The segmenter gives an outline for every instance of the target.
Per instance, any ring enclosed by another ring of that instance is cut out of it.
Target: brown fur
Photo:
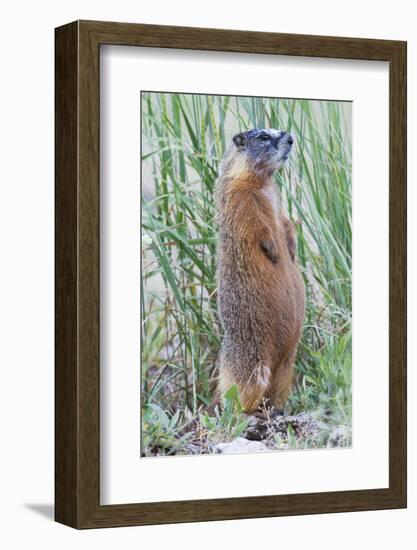
[[[242,157],[235,156],[235,151],[232,147],[226,156],[216,190],[219,232],[218,271],[218,300],[219,314],[224,331],[219,368],[219,390],[222,396],[233,383],[238,385],[244,410],[249,411],[256,409],[262,398],[269,398],[275,407],[283,410],[291,389],[295,358],[304,318],[304,287],[295,256],[295,232],[292,224],[284,214],[271,175],[252,170]]]

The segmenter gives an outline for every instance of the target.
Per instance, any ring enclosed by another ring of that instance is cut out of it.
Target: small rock
[[[268,450],[266,446],[263,442],[257,441],[251,441],[242,437],[239,437],[234,440],[230,442],[226,443],[220,443],[214,446],[214,452],[224,454],[241,453],[262,452]]]
[[[344,447],[347,441],[349,441],[350,431],[348,428],[341,426],[332,429],[328,441],[327,446],[328,448],[337,447]]]
[[[315,438],[322,430],[327,429],[326,425],[318,422],[308,413],[301,413],[297,415],[280,416],[278,415],[264,417],[256,416],[250,416],[248,426],[243,435],[247,439],[255,441],[263,441],[271,439],[278,434],[285,438],[287,437],[288,429],[291,426],[298,438],[303,437],[310,437]]]
[[[249,423],[243,435],[248,439],[252,441],[262,441],[268,437],[268,425],[266,420],[253,416],[249,416]]]
[[[187,452],[187,454],[200,454],[201,452],[201,446],[200,446],[190,443],[185,446],[185,448]]]

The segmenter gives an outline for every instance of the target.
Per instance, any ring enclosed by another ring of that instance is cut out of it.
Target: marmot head
[[[252,170],[270,175],[276,170],[282,167],[285,162],[288,158],[292,148],[293,142],[293,137],[288,133],[274,129],[254,129],[237,134],[233,137],[233,141],[235,148],[235,153],[245,158],[247,168]]]

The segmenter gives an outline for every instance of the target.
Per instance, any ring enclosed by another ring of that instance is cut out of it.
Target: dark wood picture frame
[[[290,515],[401,508],[406,506],[406,42],[394,41],[267,33],[103,22],[78,21],[55,29],[56,121],[56,260],[55,475],[55,521],[77,528],[90,528]],[[116,505],[100,505],[99,486],[100,405],[99,308],[99,97],[99,66],[100,46],[105,44],[331,58],[389,61],[389,132],[390,152],[389,185],[389,488],[318,493]]]

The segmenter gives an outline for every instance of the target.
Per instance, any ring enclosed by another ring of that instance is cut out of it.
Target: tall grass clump
[[[143,93],[141,98],[142,126],[141,202],[142,206],[141,332],[142,354],[141,368],[142,450],[145,454],[170,452],[152,434],[165,417],[166,430],[175,441],[170,448],[180,453],[180,444],[203,410],[213,404],[216,376],[216,362],[221,340],[221,329],[217,320],[215,272],[217,242],[213,194],[221,159],[234,134],[254,127],[283,129],[294,135],[295,143],[288,165],[275,176],[285,209],[296,226],[299,261],[306,285],[306,314],[304,331],[296,363],[296,382],[286,411],[295,414],[306,410],[328,423],[349,428],[351,424],[351,241],[351,104],[345,102],[157,93]]]

